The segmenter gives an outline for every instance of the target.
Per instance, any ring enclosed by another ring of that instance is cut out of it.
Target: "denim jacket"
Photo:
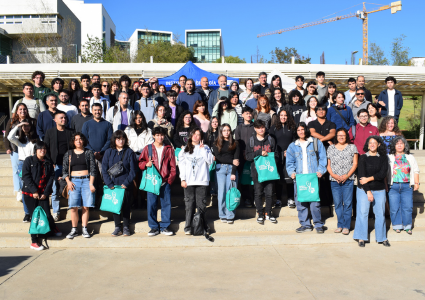
[[[322,175],[326,173],[327,161],[325,148],[320,140],[317,140],[319,158],[319,162],[317,162],[316,154],[314,150],[313,140],[312,136],[307,139],[308,144],[307,147],[308,173],[313,173],[320,172]],[[288,175],[290,176],[294,173],[299,174],[303,174],[303,154],[299,139],[295,140],[297,141],[291,143],[288,148],[286,152],[286,167]]]

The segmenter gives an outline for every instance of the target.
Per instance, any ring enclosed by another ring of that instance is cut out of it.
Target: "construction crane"
[[[396,13],[397,11],[401,11],[402,6],[401,1],[396,1],[388,5],[382,6],[375,10],[367,12],[366,9],[366,2],[363,2],[363,11],[360,10],[355,13],[351,13],[346,15],[325,19],[319,21],[308,23],[301,25],[275,31],[261,34],[257,35],[257,39],[259,37],[267,36],[275,34],[282,34],[280,33],[291,31],[322,24],[337,21],[354,17],[360,18],[363,22],[363,64],[368,64],[368,16],[369,14],[390,9],[392,14]]]

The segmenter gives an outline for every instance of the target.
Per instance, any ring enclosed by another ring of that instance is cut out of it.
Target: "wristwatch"
[[[415,183],[415,185],[420,185],[420,183]]]

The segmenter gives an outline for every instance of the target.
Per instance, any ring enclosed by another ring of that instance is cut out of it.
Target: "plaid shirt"
[[[47,185],[47,178],[45,173],[44,160],[41,167],[42,169],[42,173],[38,186],[38,190],[37,192],[39,195],[40,196],[43,194],[45,189]],[[22,192],[22,194],[32,197],[33,197],[33,194],[31,193],[26,192]]]

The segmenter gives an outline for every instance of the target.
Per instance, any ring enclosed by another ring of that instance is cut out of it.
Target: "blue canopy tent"
[[[212,73],[201,69],[194,64],[189,60],[180,70],[173,74],[167,77],[162,78],[158,78],[159,84],[164,84],[168,88],[174,84],[179,82],[179,77],[184,74],[188,79],[190,78],[194,80],[196,86],[201,86],[200,82],[202,77],[207,77],[209,82],[209,86],[213,88],[218,88],[219,86],[217,81],[219,74]],[[239,84],[239,79],[230,77],[228,77],[228,84],[231,81],[237,81]]]

